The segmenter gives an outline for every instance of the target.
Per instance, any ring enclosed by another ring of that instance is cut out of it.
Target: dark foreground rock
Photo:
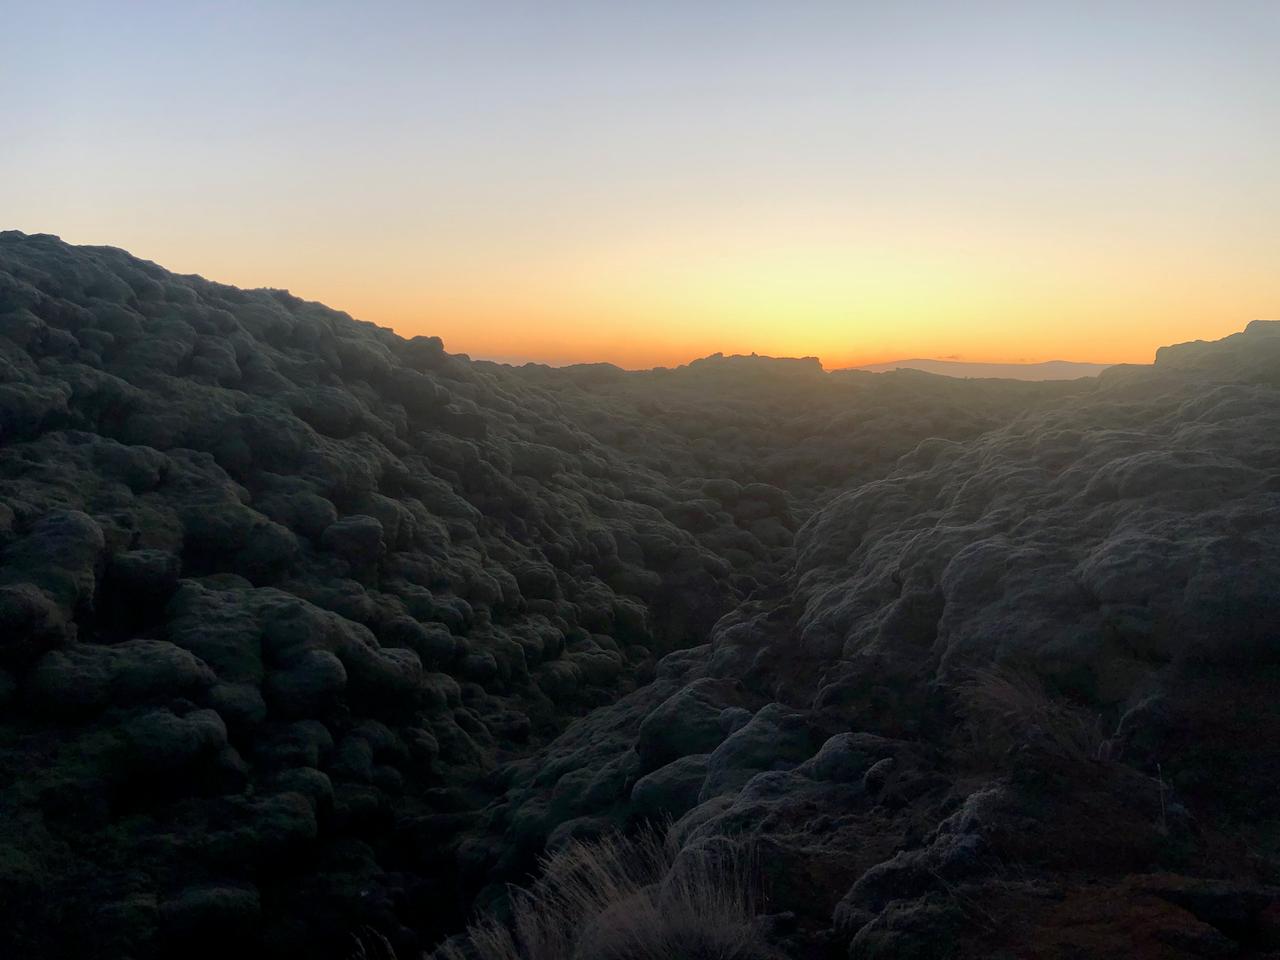
[[[269,949],[275,956],[345,956],[351,930],[372,926],[408,955],[454,931],[568,840],[665,820],[689,851],[727,839],[755,847],[767,881],[775,944],[793,956],[1258,956],[1277,946],[1280,636],[1280,334],[1264,323],[1226,341],[1166,349],[1152,368],[1116,368],[1095,381],[1035,384],[821,371],[816,362],[714,357],[674,370],[508,368],[447,354],[435,338],[406,339],[279,291],[245,291],[170,273],[118,251],[0,233],[0,944],[16,956],[155,957]]]

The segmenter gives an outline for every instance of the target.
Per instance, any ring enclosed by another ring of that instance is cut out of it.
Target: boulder
[[[260,923],[261,907],[258,890],[250,886],[227,885],[201,885],[186,888],[160,904],[159,913],[164,936],[172,942],[192,946],[207,946],[210,941],[217,943],[246,939],[254,933]]]
[[[711,752],[725,739],[726,733],[720,718],[726,704],[719,701],[720,686],[712,679],[702,678],[683,688],[658,705],[641,723],[636,748],[646,770],[654,770],[684,756]]]
[[[336,701],[346,687],[348,679],[346,667],[334,653],[321,649],[304,650],[285,665],[268,673],[264,687],[264,694],[271,711],[282,716],[300,717],[319,714]]]
[[[321,545],[324,550],[330,551],[349,563],[354,569],[361,570],[368,568],[382,557],[386,549],[383,539],[383,526],[375,517],[357,515],[343,518],[329,525],[321,535]]]
[[[32,583],[17,583],[0,587],[0,663],[22,668],[48,650],[65,645],[74,635],[74,624],[68,624],[61,610],[51,597]]]
[[[682,757],[655,770],[637,780],[632,789],[631,804],[634,811],[642,816],[660,819],[664,817],[674,820],[678,819],[698,804],[701,791],[707,774],[709,754],[696,754]]]
[[[26,694],[33,708],[45,713],[62,717],[82,717],[109,706],[133,704],[153,699],[197,694],[215,682],[213,671],[191,653],[167,642],[141,639],[127,641],[111,646],[80,644],[47,653],[33,666],[26,683]]]
[[[810,728],[806,717],[776,702],[760,709],[749,722],[732,733],[717,746],[707,760],[707,774],[699,799],[705,801],[720,794],[735,791],[759,772],[792,769],[813,755],[814,747]]]

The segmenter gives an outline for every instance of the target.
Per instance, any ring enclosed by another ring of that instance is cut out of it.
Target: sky
[[[1280,2],[807,2],[251,2],[0,2],[0,226],[122,248],[172,269],[238,285],[280,287],[408,334],[439,334],[450,351],[510,361],[611,361],[630,368],[680,363],[715,351],[819,356],[828,368],[919,356],[1002,362],[1148,362],[1161,344],[1222,336],[1280,308]]]

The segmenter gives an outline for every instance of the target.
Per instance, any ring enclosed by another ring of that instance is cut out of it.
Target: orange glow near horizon
[[[557,256],[530,248],[499,255],[487,269],[479,253],[400,244],[380,250],[316,250],[299,237],[297,250],[256,251],[236,243],[168,258],[142,244],[130,250],[175,270],[247,287],[276,286],[410,336],[439,335],[450,352],[513,363],[609,362],[630,369],[678,365],[715,352],[819,357],[827,370],[918,357],[983,362],[1031,363],[1049,360],[1149,364],[1159,346],[1189,340],[1219,338],[1241,329],[1252,319],[1276,315],[1280,286],[1264,262],[1237,257],[1206,263],[1203,249],[1156,251],[1146,259],[1109,260],[1106,249],[1090,253],[971,242],[967,250],[880,247],[831,244],[749,247],[740,240],[681,249],[676,245],[627,246],[586,256]]]

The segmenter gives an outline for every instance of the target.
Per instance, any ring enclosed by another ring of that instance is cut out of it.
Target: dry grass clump
[[[1093,760],[1103,758],[1109,744],[1104,735],[1100,716],[1067,701],[1051,697],[1036,674],[1005,668],[976,670],[960,688],[964,703],[963,708],[975,739],[987,750],[1000,755],[1021,744],[1036,743],[1067,759],[1076,760]]]
[[[574,842],[544,861],[542,874],[529,890],[514,892],[510,924],[488,919],[469,928],[464,944],[448,944],[433,954],[434,960],[765,960],[775,956],[766,946],[754,921],[760,901],[754,858],[732,842],[681,853],[659,830],[650,829],[633,838],[614,836],[588,842]]]

